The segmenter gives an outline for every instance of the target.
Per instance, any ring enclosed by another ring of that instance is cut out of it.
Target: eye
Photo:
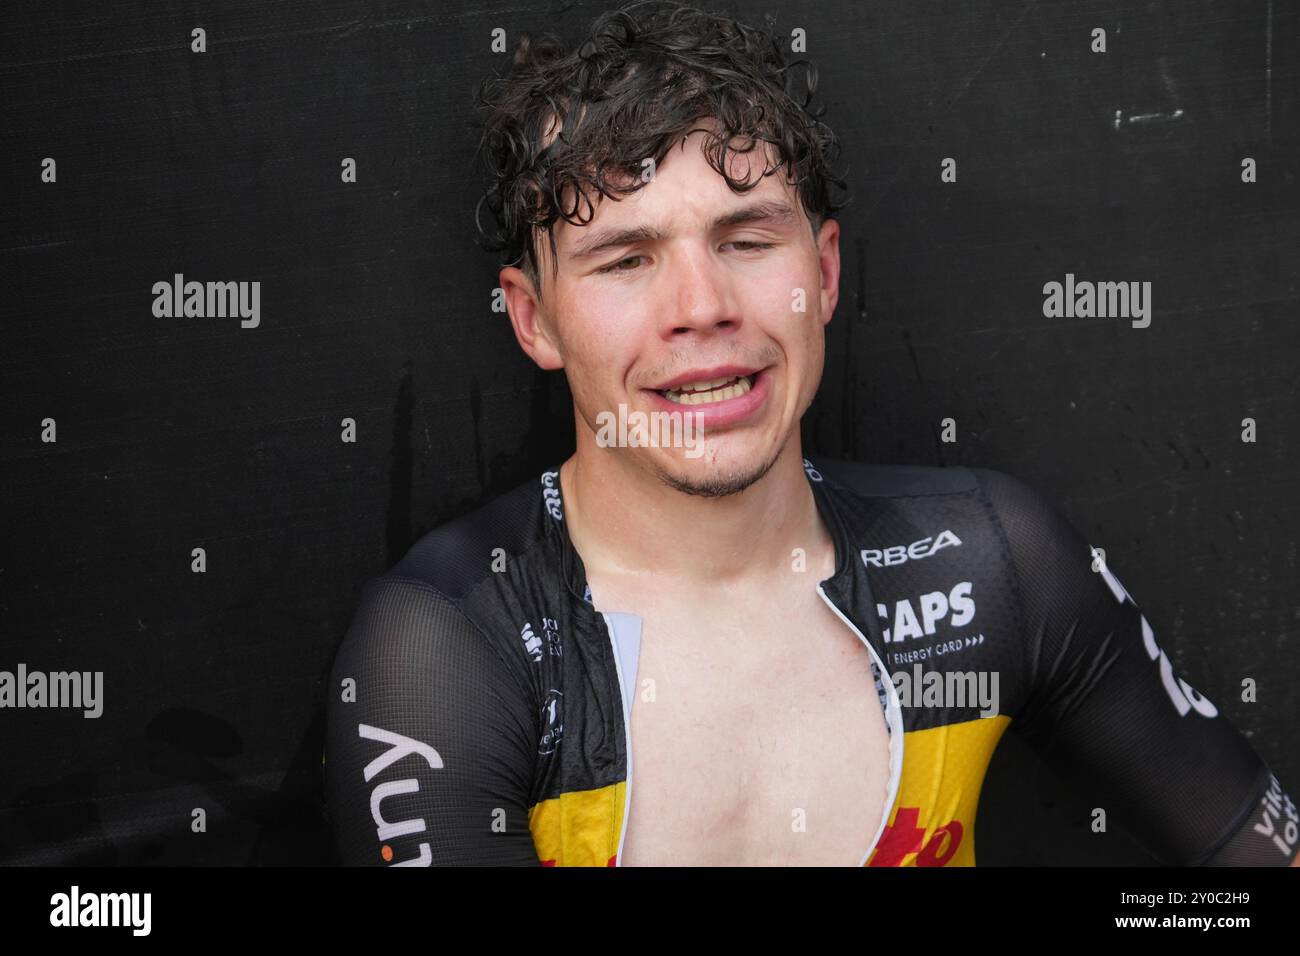
[[[761,250],[771,248],[774,244],[754,241],[738,240],[733,240],[723,245],[732,245],[738,247],[744,247],[739,250],[741,251]]]
[[[621,268],[625,263],[634,262],[645,257],[639,254],[627,256],[615,262],[608,266],[595,270],[599,273],[630,272],[636,269]]]

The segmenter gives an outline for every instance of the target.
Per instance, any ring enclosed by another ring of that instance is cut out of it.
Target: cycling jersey
[[[1167,864],[1288,864],[1297,854],[1297,808],[1260,757],[1210,701],[1177,676],[1140,610],[1105,562],[1041,494],[1003,473],[978,468],[885,466],[805,459],[805,472],[836,549],[834,575],[809,584],[861,641],[870,656],[890,741],[888,798],[864,865],[974,865],[974,820],[985,771],[1003,731],[1014,729],[1053,767],[1084,787],[1090,801]],[[636,768],[629,732],[640,637],[639,616],[594,608],[583,565],[567,533],[558,470],[552,471],[423,536],[394,568],[370,581],[335,663],[325,748],[329,807],[343,863],[380,865],[477,864],[618,865]],[[996,714],[975,700],[912,692],[941,678],[998,674]]]

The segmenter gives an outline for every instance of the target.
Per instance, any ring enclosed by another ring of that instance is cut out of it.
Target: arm
[[[526,812],[537,748],[537,715],[529,688],[512,672],[481,631],[442,594],[420,581],[386,576],[368,583],[356,616],[334,662],[328,712],[325,766],[328,802],[341,861],[346,865],[538,865]]]
[[[1032,691],[1012,725],[1053,768],[1094,795],[1109,820],[1121,824],[1166,863],[1178,865],[1289,865],[1297,858],[1299,817],[1293,801],[1256,752],[1213,703],[1178,676],[1150,626],[1113,572],[1094,557],[1087,543],[1044,497],[1019,481],[997,472],[974,468],[1003,529],[1016,568],[1026,635],[1026,678]]]

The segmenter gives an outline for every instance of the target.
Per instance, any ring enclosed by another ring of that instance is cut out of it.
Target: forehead
[[[785,166],[765,177],[762,172],[776,165],[779,156],[773,146],[759,141],[747,154],[729,150],[725,155],[728,173],[734,180],[756,184],[745,192],[734,191],[709,163],[704,151],[709,139],[700,129],[679,138],[660,162],[642,167],[653,171],[653,179],[636,191],[611,200],[592,190],[588,196],[594,208],[591,220],[580,226],[559,218],[553,227],[556,246],[562,258],[580,240],[596,229],[645,226],[667,233],[690,232],[740,206],[759,202],[784,200],[803,217],[796,189],[788,181]],[[572,191],[564,198],[568,208],[574,207]],[[585,201],[579,209],[587,213]]]

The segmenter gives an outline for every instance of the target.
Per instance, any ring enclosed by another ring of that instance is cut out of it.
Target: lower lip
[[[699,404],[680,404],[669,399],[654,390],[645,390],[655,410],[685,413],[699,413],[699,418],[694,420],[703,425],[706,432],[710,429],[741,423],[755,416],[767,399],[769,389],[767,369],[758,372],[749,391],[740,396],[722,401]]]

